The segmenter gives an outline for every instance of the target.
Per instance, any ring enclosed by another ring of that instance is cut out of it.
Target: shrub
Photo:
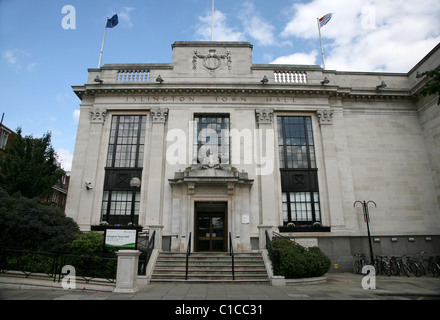
[[[0,188],[0,246],[18,248],[27,250],[57,252],[65,252],[79,233],[79,227],[73,219],[66,217],[64,212],[59,208],[41,204],[38,199],[29,199],[19,195],[9,196],[4,190]]]
[[[322,253],[320,249],[316,247],[308,248],[303,247],[295,243],[290,242],[286,240],[274,240],[273,243],[274,248],[279,250],[280,254],[280,266],[274,270],[275,274],[283,276],[288,279],[315,277],[322,276],[329,271],[331,263],[329,258]]]
[[[97,232],[89,232],[81,234],[71,243],[71,253],[76,255],[97,256],[101,255],[103,251],[103,246],[104,236]]]

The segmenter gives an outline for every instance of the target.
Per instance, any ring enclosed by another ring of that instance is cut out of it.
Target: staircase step
[[[240,253],[234,254],[234,280],[232,276],[232,258],[227,252],[205,253],[191,253],[188,260],[188,280],[185,280],[186,274],[186,253],[181,253],[161,252],[158,257],[151,279],[152,282],[176,282],[185,281],[193,283],[205,283],[210,282],[241,283],[245,282],[256,283],[268,283],[269,281],[267,273],[261,253]]]

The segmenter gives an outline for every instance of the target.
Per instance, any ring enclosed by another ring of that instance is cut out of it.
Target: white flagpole
[[[98,67],[99,68],[101,67],[102,57],[104,45],[105,38],[107,26],[108,18],[108,16],[106,20],[106,25],[105,27],[103,39],[102,43],[102,47],[101,48],[99,60]]]
[[[211,30],[211,41],[213,41],[214,37],[214,30],[213,32],[214,28],[214,0],[212,0],[212,15]]]
[[[317,18],[317,22],[318,26],[319,34],[321,49],[322,59],[323,69],[325,69],[325,65],[324,54],[322,42],[321,33],[320,23],[319,22],[319,18]]]

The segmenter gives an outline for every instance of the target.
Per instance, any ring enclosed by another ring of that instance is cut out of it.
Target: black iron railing
[[[233,280],[235,280],[234,263],[234,257],[233,246],[231,232],[229,232],[229,253],[232,259],[232,276]]]
[[[145,275],[146,273],[146,268],[147,266],[152,253],[155,245],[155,240],[156,230],[154,230],[152,235],[151,236],[145,249],[141,251],[141,253],[139,257],[139,260],[138,275]]]
[[[60,282],[64,274],[62,272],[64,266],[70,265],[75,268],[75,274],[77,278],[81,278],[87,283],[92,282],[115,282],[117,266],[117,257],[99,256],[87,256],[59,253],[43,252],[6,248],[0,248],[0,273],[12,275],[19,275],[27,277],[51,279]]]
[[[188,273],[189,261],[189,257],[191,253],[191,232],[190,232],[187,246],[186,263],[186,267],[185,280],[189,279],[188,278]]]
[[[272,240],[270,237],[268,230],[265,231],[266,239],[266,249],[267,249],[272,262],[272,265],[273,269],[275,275],[278,270],[279,270],[280,266],[280,251],[277,249],[273,247]]]

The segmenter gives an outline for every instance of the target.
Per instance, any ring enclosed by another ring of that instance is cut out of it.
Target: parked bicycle
[[[353,264],[353,269],[356,274],[361,274],[362,272],[363,267],[368,264],[366,260],[366,255],[364,254],[353,254],[353,255],[355,258],[356,259]]]
[[[398,276],[403,273],[404,274],[408,277],[410,277],[411,273],[411,271],[410,267],[407,263],[407,261],[406,256],[392,256],[390,260],[390,266],[391,274],[395,276]]]
[[[424,257],[425,251],[423,251],[418,253],[420,258],[419,263],[418,261],[417,265],[422,275],[427,275],[435,277],[438,277],[440,274],[440,266],[435,262],[435,258],[432,256]]]
[[[374,260],[374,264],[373,264],[376,270],[376,275],[379,275],[384,274],[388,276],[392,275],[391,274],[390,262],[386,256],[379,256],[377,254]]]

